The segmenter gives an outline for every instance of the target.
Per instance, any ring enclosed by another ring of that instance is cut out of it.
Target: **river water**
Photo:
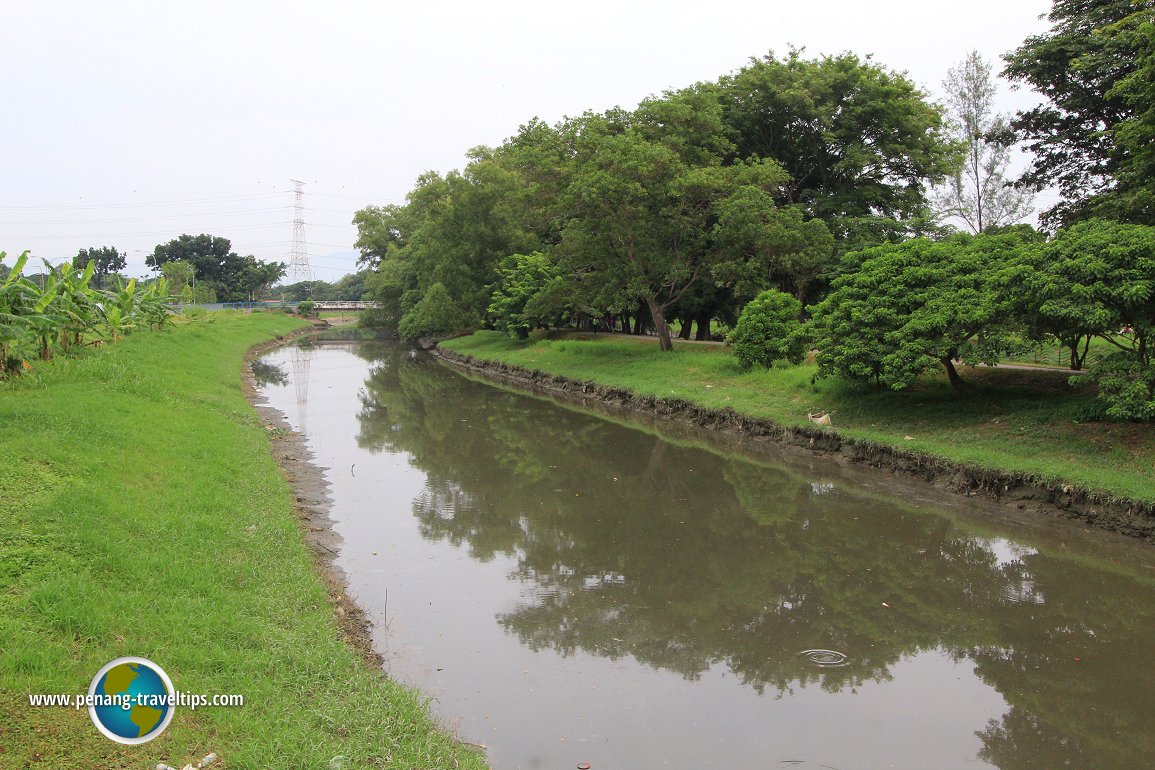
[[[464,740],[484,745],[495,769],[572,768],[586,761],[595,769],[695,768],[1155,768],[1155,663],[1155,551],[1148,545],[1034,517],[1019,521],[1006,510],[806,455],[769,449],[748,450],[702,431],[615,419],[478,382],[393,343],[305,343],[266,355],[257,368],[264,396],[303,434],[331,486],[334,525],[344,540],[337,563],[374,624],[373,638],[390,675],[428,694],[441,721]]]

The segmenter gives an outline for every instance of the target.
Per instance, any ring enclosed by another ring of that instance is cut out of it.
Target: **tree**
[[[468,319],[451,297],[444,285],[436,282],[402,319],[398,327],[398,334],[403,341],[414,342],[424,338],[434,338],[454,332],[467,325]]]
[[[249,300],[255,300],[262,296],[267,295],[271,287],[287,273],[287,265],[282,262],[265,262],[257,259],[251,255],[242,258],[239,269],[236,275],[230,282],[234,287],[238,287],[245,291]]]
[[[735,145],[731,158],[772,158],[783,166],[790,178],[774,196],[779,205],[801,204],[808,216],[823,219],[842,247],[861,242],[876,243],[893,237],[896,223],[916,219],[927,212],[926,182],[944,178],[957,166],[958,147],[946,135],[943,114],[904,74],[894,72],[849,53],[806,60],[798,49],[779,60],[772,53],[751,62],[735,74],[721,78],[717,87],[726,125],[733,133]]]
[[[770,193],[789,181],[776,161],[760,160],[722,165],[727,145],[719,104],[705,90],[690,89],[643,103],[635,114],[588,115],[576,141],[572,175],[564,199],[569,216],[560,246],[565,273],[576,276],[600,290],[606,311],[621,310],[609,304],[622,301],[643,304],[651,319],[662,350],[673,349],[666,312],[700,282],[710,280],[712,267],[725,255],[715,225],[727,200],[755,188]]]
[[[805,353],[805,340],[802,334],[802,325],[798,319],[802,306],[798,300],[788,294],[772,289],[764,292],[745,306],[734,330],[728,340],[741,367],[746,370],[756,366],[770,369],[774,360],[787,360],[793,363],[800,363]]]
[[[858,269],[834,279],[831,293],[813,310],[812,331],[820,373],[874,381],[898,390],[908,386],[925,371],[942,365],[956,394],[965,395],[969,389],[955,369],[954,360],[993,365],[1017,344],[1011,333],[1013,301],[994,288],[997,269],[1016,257],[1025,244],[1018,233],[998,235],[958,236],[938,242],[922,238],[877,246],[862,252]]]
[[[119,252],[116,248],[107,246],[81,249],[71,263],[82,271],[90,260],[94,265],[94,275],[96,288],[104,288],[104,276],[117,273],[126,267],[126,254]]]
[[[172,292],[173,296],[184,298],[186,294],[185,289],[189,288],[188,296],[190,300],[195,301],[191,288],[195,278],[195,270],[191,264],[182,260],[170,260],[162,264],[160,268],[161,273],[165,277]]]
[[[158,272],[166,262],[177,260],[187,262],[193,267],[198,283],[208,289],[213,289],[222,301],[240,301],[252,299],[285,274],[285,263],[274,262],[266,263],[251,256],[242,257],[233,252],[229,239],[203,234],[195,236],[184,234],[169,242],[156,246],[153,253],[146,258],[146,264]]]
[[[1117,217],[1130,222],[1155,225],[1155,23],[1144,23],[1138,30],[1141,51],[1137,68],[1114,86],[1109,96],[1122,98],[1129,107],[1131,114],[1117,124],[1114,139],[1119,150],[1120,162],[1117,177]]]
[[[1015,115],[1010,128],[1034,155],[1030,166],[1016,183],[1028,189],[1040,190],[1052,185],[1058,187],[1063,198],[1040,216],[1040,221],[1051,228],[1099,214],[1117,216],[1116,177],[1122,158],[1114,132],[1133,112],[1119,85],[1134,73],[1144,44],[1138,30],[1145,14],[1150,17],[1150,0],[1055,0],[1048,17],[1053,26],[1048,33],[1029,37],[1018,49],[1005,55],[1004,77],[1041,93],[1047,102]]]
[[[833,267],[834,237],[821,219],[807,219],[801,206],[777,207],[772,196],[763,190],[747,186],[725,200],[719,207],[715,231],[727,255],[713,268],[714,277],[725,286],[731,287],[743,301],[771,286],[792,295],[801,303],[806,303],[810,288],[817,279]]]
[[[542,303],[541,299],[560,278],[556,266],[540,251],[529,255],[515,254],[501,261],[497,269],[499,280],[492,296],[488,311],[495,328],[521,339],[525,339],[533,328],[547,324],[554,319],[554,314],[547,311],[543,313],[535,312]]]
[[[1043,321],[1057,329],[1074,328],[1101,338],[1117,350],[1103,359],[1091,370],[1112,418],[1155,420],[1155,363],[1152,356],[1152,345],[1155,341],[1155,228],[1091,219],[1059,231],[1024,272],[1018,288],[1032,298]]]
[[[973,234],[982,232],[987,228],[1013,224],[1030,213],[1033,196],[1029,191],[1011,186],[1006,178],[1012,147],[1004,141],[1009,127],[1004,116],[995,112],[993,102],[997,92],[992,77],[992,66],[975,49],[955,68],[950,69],[943,84],[950,113],[949,123],[955,137],[967,150],[962,166],[949,178],[945,189],[936,196],[935,202],[941,214],[962,219]]]

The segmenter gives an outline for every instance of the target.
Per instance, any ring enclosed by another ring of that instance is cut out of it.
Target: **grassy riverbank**
[[[293,493],[274,462],[266,430],[244,397],[241,375],[244,351],[301,324],[282,314],[256,314],[247,316],[216,316],[165,332],[136,334],[117,345],[38,367],[20,380],[0,384],[0,714],[0,766],[143,768],[162,762],[178,767],[216,751],[227,768],[328,768],[334,757],[344,756],[343,767],[484,768],[483,758],[458,746],[435,727],[420,696],[385,679],[344,642],[292,509]],[[142,746],[119,746],[98,733],[83,710],[29,707],[29,693],[86,693],[91,678],[103,664],[125,654],[146,657],[164,667],[179,692],[244,695],[243,708],[178,709],[165,734]]]
[[[972,397],[958,400],[944,378],[928,377],[906,392],[894,392],[834,379],[811,381],[817,369],[811,364],[742,373],[725,347],[682,343],[671,353],[662,353],[654,340],[602,335],[588,339],[564,339],[518,342],[501,333],[483,332],[444,342],[441,346],[458,353],[628,389],[639,394],[681,398],[712,408],[730,407],[738,412],[788,425],[806,425],[808,412],[832,411],[833,427],[842,434],[988,468],[1033,474],[1102,491],[1114,496],[1155,501],[1155,433],[1150,426],[1101,422],[1086,419],[1094,410],[1094,397],[1067,386],[1068,372],[999,368],[962,369],[963,376],[977,387]]]

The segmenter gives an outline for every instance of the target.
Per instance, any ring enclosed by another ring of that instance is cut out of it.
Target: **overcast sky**
[[[317,279],[333,280],[354,269],[352,213],[367,204],[401,203],[419,173],[460,168],[470,146],[498,144],[535,115],[551,123],[588,109],[633,108],[643,97],[731,73],[752,57],[798,45],[811,56],[851,51],[902,72],[937,97],[946,72],[974,48],[995,64],[1028,35],[1046,31],[1047,0],[903,0],[798,2],[718,0],[588,0],[578,3],[498,2],[309,2],[237,0],[184,2],[3,0],[0,17],[0,248],[12,257],[27,249],[56,263],[85,247],[110,245],[129,253],[129,273],[145,274],[144,257],[157,245],[183,233],[227,236],[238,253],[287,262],[292,236],[292,179],[304,180],[307,246]],[[1001,84],[1003,111],[1032,105],[1036,98]]]

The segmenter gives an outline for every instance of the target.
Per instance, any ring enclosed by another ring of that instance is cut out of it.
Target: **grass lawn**
[[[0,385],[0,767],[152,768],[160,761],[179,768],[213,751],[222,756],[217,768],[329,768],[334,757],[344,756],[343,768],[482,768],[485,758],[461,747],[435,726],[421,697],[369,668],[342,637],[292,509],[293,493],[274,462],[266,429],[242,394],[242,358],[248,347],[302,325],[285,314],[219,314],[160,333],[138,333],[118,344],[36,366],[23,377]],[[178,709],[165,734],[142,746],[121,746],[100,735],[84,710],[29,707],[29,693],[86,693],[92,676],[111,659],[128,655],[147,657],[165,669],[179,692],[244,695],[243,708]]]
[[[675,351],[662,354],[653,338],[635,338],[624,335],[580,335],[576,338],[517,341],[497,332],[479,332],[474,335],[443,342],[440,346],[459,353],[629,389],[637,393],[682,398],[713,408],[730,407],[739,412],[789,425],[806,425],[808,412],[831,411],[834,428],[845,436],[863,438],[954,460],[1072,483],[1120,497],[1155,501],[1155,433],[1150,425],[1091,421],[1095,400],[1091,393],[1071,388],[1067,383],[1069,373],[1005,368],[961,368],[961,375],[976,387],[974,396],[957,399],[943,376],[929,376],[907,391],[895,392],[833,378],[814,381],[816,366],[808,364],[741,373],[727,347],[675,342]]]

